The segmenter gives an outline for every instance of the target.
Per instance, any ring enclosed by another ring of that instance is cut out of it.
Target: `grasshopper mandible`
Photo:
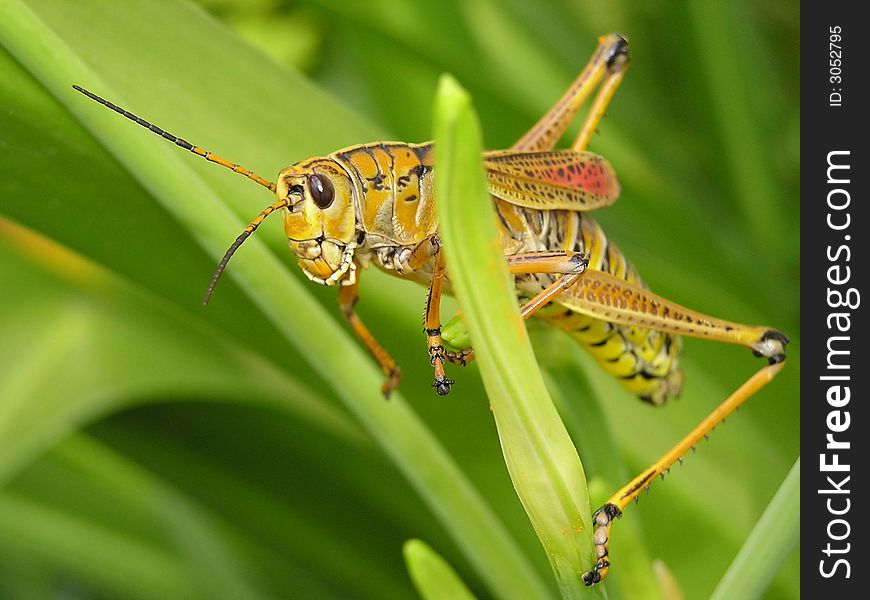
[[[605,159],[586,149],[629,64],[628,42],[620,34],[601,36],[593,57],[557,103],[508,150],[484,152],[483,159],[507,263],[514,277],[523,319],[535,315],[574,336],[628,391],[657,406],[681,391],[682,376],[678,366],[681,334],[746,346],[769,361],[670,451],[612,496],[594,515],[597,564],[581,576],[588,586],[603,580],[609,569],[609,541],[612,522],[655,477],[663,474],[721,421],[781,371],[789,338],[774,329],[734,323],[692,311],[650,292],[628,260],[586,213],[613,203],[621,191],[613,169]],[[183,148],[255,181],[275,194],[276,201],[261,212],[234,241],[222,259],[206,291],[206,304],[231,256],[271,213],[280,211],[290,246],[306,276],[316,283],[339,287],[338,301],[344,318],[378,363],[387,378],[381,390],[387,397],[399,384],[399,370],[394,360],[372,335],[355,312],[361,270],[371,264],[395,276],[411,279],[429,287],[424,326],[436,393],[446,395],[454,382],[446,377],[445,362],[463,365],[473,359],[473,350],[446,351],[441,335],[440,302],[448,276],[438,237],[433,181],[434,147],[431,143],[378,142],[341,149],[327,156],[300,161],[279,172],[276,183],[171,134],[76,85],[77,90]],[[571,149],[553,149],[589,99],[591,103]]]

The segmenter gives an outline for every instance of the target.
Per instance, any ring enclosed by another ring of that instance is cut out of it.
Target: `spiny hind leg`
[[[568,89],[556,103],[528,132],[513,145],[513,150],[548,150],[554,147],[571,124],[586,101],[597,88],[599,91],[581,127],[580,133],[572,148],[578,151],[585,150],[628,66],[628,45],[626,39],[616,33],[599,37],[599,44],[591,59]]]
[[[664,477],[674,463],[681,460],[684,455],[711,432],[715,427],[774,378],[784,366],[784,357],[762,368],[745,382],[686,436],[658,460],[613,495],[609,499],[593,516],[594,525],[593,540],[596,556],[596,563],[592,570],[583,574],[582,578],[587,587],[598,583],[606,577],[610,567],[609,553],[611,530],[614,520],[621,516],[625,507],[653,482],[656,477]]]
[[[788,337],[769,327],[744,325],[699,313],[657,295],[647,289],[605,272],[585,269],[588,259],[581,253],[566,251],[545,251],[520,254],[506,258],[512,274],[535,273],[565,274],[564,277],[550,285],[523,306],[521,315],[526,319],[554,299],[567,308],[602,321],[654,330],[675,335],[684,335],[746,346],[755,354],[777,362],[784,357],[784,346],[788,344]]]
[[[712,317],[696,312],[665,299],[647,290],[604,272],[589,271],[559,297],[559,303],[575,311],[609,322],[652,329],[675,335],[686,335],[747,346],[754,354],[768,359],[769,364],[755,373],[683,439],[648,468],[612,496],[606,504],[594,514],[595,528],[593,535],[597,560],[594,569],[582,575],[586,585],[594,585],[605,577],[610,567],[609,550],[611,528],[614,519],[620,516],[627,504],[652,482],[656,476],[663,476],[671,466],[708,434],[724,419],[775,377],[784,366],[785,356],[784,349],[788,342],[786,335],[767,327],[749,326]]]

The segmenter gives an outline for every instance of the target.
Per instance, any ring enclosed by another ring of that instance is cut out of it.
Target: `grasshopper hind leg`
[[[600,37],[595,53],[576,79],[549,111],[522,137],[512,147],[516,150],[546,150],[554,147],[575,119],[592,94],[597,93],[581,126],[581,130],[572,147],[575,151],[585,150],[616,90],[621,82],[629,63],[629,52],[627,39],[617,33]]]
[[[596,562],[592,570],[581,575],[586,586],[591,586],[600,582],[606,577],[611,565],[609,553],[612,527],[615,520],[621,517],[626,506],[643,491],[648,489],[657,476],[663,477],[675,463],[679,461],[715,428],[720,423],[774,378],[785,365],[784,345],[788,343],[788,338],[778,331],[769,330],[760,341],[770,351],[770,355],[760,354],[768,359],[769,364],[763,367],[745,382],[676,445],[649,467],[610,497],[606,503],[593,514],[595,528],[593,534]]]
[[[746,325],[717,318],[694,311],[664,298],[639,285],[605,272],[589,270],[559,296],[559,303],[565,307],[600,322],[605,322],[620,326],[624,332],[637,328],[654,330],[676,336],[684,335],[747,347],[757,356],[766,358],[768,363],[747,380],[679,442],[645,470],[615,493],[595,515],[596,528],[593,535],[597,560],[594,568],[582,576],[588,586],[600,582],[607,574],[611,566],[609,550],[613,520],[620,516],[628,504],[652,484],[655,478],[663,475],[691,449],[729,415],[771,381],[785,365],[785,347],[790,341],[783,333],[768,327]]]

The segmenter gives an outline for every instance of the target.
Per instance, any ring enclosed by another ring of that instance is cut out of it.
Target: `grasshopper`
[[[680,393],[683,378],[678,365],[682,334],[745,346],[769,361],[673,448],[617,492],[593,515],[596,565],[581,577],[587,585],[595,585],[608,574],[611,526],[626,506],[728,415],[774,378],[784,365],[787,336],[772,328],[739,324],[698,313],[652,293],[626,258],[587,213],[607,206],[617,199],[621,188],[609,162],[586,149],[629,65],[628,40],[617,34],[602,36],[590,61],[555,105],[508,150],[487,151],[482,156],[508,267],[513,276],[523,319],[534,315],[571,334],[625,389],[655,406]],[[341,149],[327,156],[304,159],[280,171],[275,182],[175,136],[77,85],[73,88],[187,150],[250,179],[274,193],[276,199],[255,218],[233,242],[218,265],[203,300],[206,304],[232,255],[270,214],[280,211],[290,248],[304,274],[315,283],[337,287],[341,314],[386,375],[382,391],[387,397],[399,385],[400,369],[355,313],[361,272],[371,264],[390,274],[429,286],[424,322],[429,358],[436,379],[432,385],[438,394],[447,395],[455,382],[446,377],[445,363],[464,365],[475,358],[470,346],[447,350],[441,335],[440,300],[449,282],[438,236],[433,143],[378,142]],[[590,105],[570,149],[553,149],[588,101]]]

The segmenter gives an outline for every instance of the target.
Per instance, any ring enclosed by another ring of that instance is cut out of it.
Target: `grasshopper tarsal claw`
[[[473,349],[469,348],[458,351],[447,351],[445,355],[447,360],[452,364],[463,367],[467,366],[474,358],[474,354]]]
[[[432,383],[432,386],[435,390],[438,395],[443,396],[448,395],[451,389],[451,386],[455,384],[455,380],[445,379],[437,380]]]

